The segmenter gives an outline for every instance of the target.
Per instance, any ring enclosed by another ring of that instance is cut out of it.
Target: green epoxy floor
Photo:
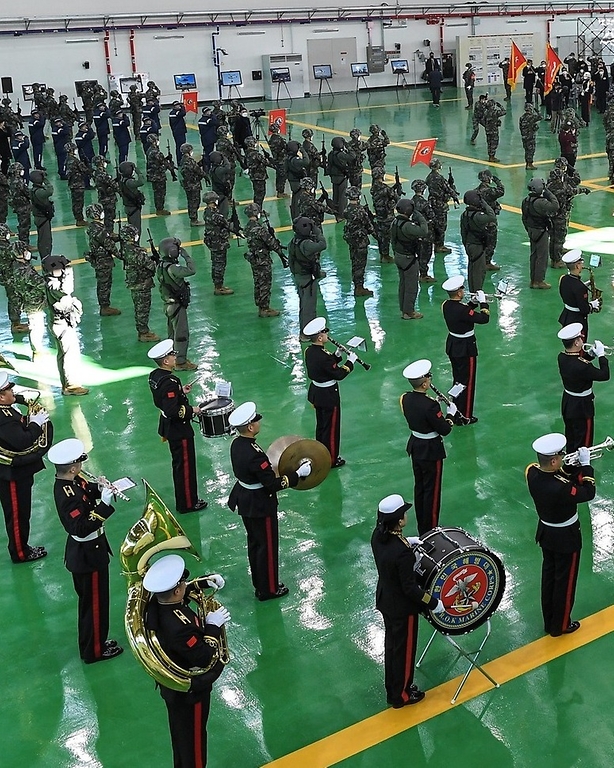
[[[350,264],[340,225],[327,223],[321,307],[336,338],[344,342],[356,333],[369,339],[370,373],[359,368],[343,384],[342,454],[349,463],[314,491],[281,494],[281,576],[292,592],[284,601],[255,603],[248,574],[243,527],[224,505],[232,484],[228,439],[197,439],[199,477],[210,508],[180,521],[204,557],[203,571],[220,571],[228,581],[221,598],[233,614],[228,636],[234,659],[215,688],[209,727],[209,765],[213,768],[255,768],[384,710],[382,622],[373,607],[375,576],[369,544],[378,499],[395,491],[411,497],[414,478],[404,449],[408,432],[397,403],[406,386],[401,373],[407,363],[424,355],[434,360],[434,383],[444,391],[451,383],[441,308],[443,279],[463,268],[457,210],[450,210],[447,240],[454,252],[434,265],[437,283],[419,296],[422,322],[402,322],[397,307],[397,272],[371,249],[365,284],[376,292],[373,299],[355,301],[350,290]],[[540,551],[533,541],[536,517],[522,478],[534,437],[562,427],[557,366],[559,292],[528,291],[528,248],[518,212],[502,211],[496,259],[518,295],[493,308],[490,325],[478,328],[479,361],[475,427],[454,430],[446,443],[441,524],[463,527],[503,557],[509,579],[505,597],[495,617],[485,659],[495,659],[542,636],[539,596]],[[32,544],[46,544],[50,556],[36,564],[16,567],[0,559],[3,678],[1,766],[41,768],[165,766],[172,764],[164,705],[148,677],[128,652],[107,664],[82,666],[76,648],[76,599],[62,559],[65,538],[52,502],[50,470],[36,478]],[[614,738],[610,724],[612,639],[609,635],[339,764],[346,766],[542,766],[604,768],[613,764]],[[81,327],[88,398],[62,399],[52,365],[37,368],[17,360],[17,366],[39,378],[59,439],[77,434],[91,449],[90,472],[146,478],[167,501],[173,500],[169,453],[156,434],[157,415],[148,393],[146,345],[136,342],[130,298],[117,267],[112,298],[122,317],[99,318],[92,269],[76,265],[76,292],[86,307]],[[231,247],[226,283],[237,291],[233,297],[213,297],[208,256],[200,244],[192,248],[200,269],[192,284],[190,358],[203,366],[202,390],[208,394],[218,378],[232,381],[235,404],[253,398],[264,415],[260,443],[265,447],[282,434],[313,436],[314,426],[298,337],[298,305],[290,275],[275,262],[272,306],[283,310],[280,319],[258,319],[253,305],[251,275],[241,247]],[[440,110],[430,107],[427,91],[363,93],[293,102],[288,120],[341,132],[378,122],[396,143],[437,136],[439,152],[454,154],[453,168],[459,192],[475,186],[486,155],[483,132],[474,148],[468,142],[472,122],[461,93],[446,87]],[[610,605],[613,581],[614,520],[612,458],[597,463],[597,500],[581,510],[584,544],[574,616],[577,620]],[[498,171],[507,189],[503,204],[519,209],[527,178],[516,122],[524,107],[520,90],[503,120],[499,159],[515,166]],[[601,191],[577,198],[571,221],[595,228],[610,226],[612,209],[604,156],[578,160],[582,180],[595,180]],[[76,260],[85,248],[85,231],[74,229],[64,184],[58,182],[55,249]],[[463,672],[446,642],[435,643],[415,680],[427,690]],[[106,529],[116,555],[129,526],[140,516],[144,495],[138,487],[110,520]],[[591,336],[612,344],[611,256],[596,274],[604,295],[604,312],[591,318]],[[147,220],[157,240],[173,234],[188,242],[203,236],[182,214]],[[112,635],[122,641],[125,585],[116,556],[111,563]],[[596,385],[598,442],[614,429],[612,384]],[[426,166],[409,167],[410,149],[392,145],[388,152],[388,172],[398,163],[402,178],[425,177]],[[550,161],[534,174],[547,176],[559,145],[542,122],[535,161]],[[590,128],[581,132],[579,155],[603,153],[604,137],[598,114]],[[0,351],[22,357],[26,349],[8,333],[4,303]],[[275,226],[288,227],[287,201],[270,200],[266,205]],[[155,293],[150,328],[162,335],[166,325]],[[185,199],[178,185],[171,185],[167,208],[185,210]],[[249,200],[250,182],[240,178],[236,199]],[[49,142],[46,147],[46,167],[55,168]],[[424,621],[420,637],[424,645],[431,629]]]

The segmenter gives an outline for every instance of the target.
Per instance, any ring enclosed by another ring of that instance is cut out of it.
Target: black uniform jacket
[[[448,299],[442,303],[443,316],[449,332],[446,342],[446,354],[450,357],[476,357],[478,353],[476,339],[474,334],[464,338],[459,338],[450,334],[464,334],[473,331],[476,324],[485,324],[489,322],[490,316],[488,304],[481,304],[478,312],[478,305],[471,303],[465,303]]]
[[[376,608],[384,614],[393,617],[400,617],[417,614],[421,609],[436,607],[438,600],[422,589],[416,581],[414,569],[415,557],[411,547],[403,536],[380,531],[377,527],[371,536],[371,546],[378,573],[378,579],[376,591]]]
[[[149,384],[155,405],[161,412],[158,430],[158,434],[168,440],[180,440],[187,437],[192,437],[194,433],[191,423],[193,410],[185,393],[180,379],[171,371],[159,368],[152,371],[149,376]]]
[[[0,454],[2,447],[11,451],[26,451],[34,445],[42,433],[42,428],[34,422],[27,424],[23,415],[16,409],[10,406],[1,406],[0,411]],[[0,480],[17,480],[32,476],[45,468],[42,458],[47,452],[51,446],[53,437],[53,428],[50,421],[47,421],[47,447],[34,450],[22,456],[14,457],[11,465],[0,464]],[[24,401],[17,395],[18,401]]]
[[[228,502],[229,508],[244,517],[267,517],[275,514],[277,510],[277,491],[296,486],[299,478],[295,471],[277,478],[266,454],[253,438],[239,436],[231,443],[230,456],[234,474],[237,480],[231,491]],[[262,484],[262,488],[246,488],[239,483],[249,485],[255,485]]]
[[[545,472],[535,463],[528,466],[524,473],[539,519],[536,535],[536,542],[542,547],[556,552],[567,553],[580,550],[582,543],[579,520],[565,527],[554,527],[546,525],[542,521],[559,524],[572,519],[577,512],[577,504],[592,500],[595,496],[594,472],[591,466],[571,467],[554,472]]]
[[[343,379],[350,374],[354,366],[349,360],[342,364],[338,358],[320,345],[312,344],[305,351],[305,360],[308,377],[314,382],[338,381]],[[308,401],[317,408],[333,408],[339,404],[339,390],[337,384],[326,387],[319,387],[311,383],[308,392]]]
[[[54,486],[54,498],[60,520],[68,535],[65,551],[65,564],[68,571],[75,573],[90,573],[104,568],[109,562],[110,548],[102,527],[104,522],[115,511],[113,507],[98,501],[101,495],[97,485],[77,476],[73,481],[56,478]],[[97,531],[101,531],[101,535],[89,541],[76,541],[73,536],[84,538]]]
[[[583,392],[591,389],[593,381],[607,381],[610,377],[609,363],[606,356],[598,358],[599,368],[595,367],[591,361],[581,357],[576,353],[561,352],[558,356],[558,365],[564,389],[573,392]],[[569,395],[564,390],[562,401],[562,409],[564,418],[591,418],[594,414],[594,394],[592,393],[581,397],[573,395]]]
[[[452,423],[443,416],[439,403],[425,393],[413,391],[404,393],[400,399],[400,405],[410,430],[422,433],[437,432],[440,436],[427,439],[416,437],[413,433],[409,438],[406,449],[408,454],[418,460],[437,460],[444,459],[446,455],[443,441],[441,436],[449,434],[452,428]]]
[[[580,277],[576,275],[567,274],[560,277],[559,284],[559,293],[564,304],[579,310],[575,312],[564,307],[560,315],[558,320],[563,326],[576,322],[582,322],[592,311],[588,298],[588,289]]]

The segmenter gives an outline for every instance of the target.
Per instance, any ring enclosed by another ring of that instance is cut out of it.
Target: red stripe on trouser
[[[267,517],[265,520],[266,544],[267,552],[267,568],[269,587],[269,592],[272,594],[276,592],[277,586],[275,575],[275,570],[273,552],[273,540],[272,533],[271,518]]]
[[[464,415],[470,418],[473,414],[475,387],[476,359],[475,357],[469,357],[469,374],[467,388],[467,409]]]
[[[202,702],[199,702],[194,705],[194,720],[193,724],[194,732],[194,762],[195,768],[198,768],[203,765],[202,744],[202,727],[201,723],[202,719]]]
[[[99,581],[99,574],[95,571],[92,575],[92,613],[94,640],[94,658],[100,658],[102,654],[100,632],[100,604]]]
[[[12,526],[17,556],[20,560],[24,560],[26,555],[25,555],[21,539],[21,533],[19,525],[19,505],[17,491],[17,486],[15,481],[9,481],[11,500]]]
[[[441,492],[441,485],[443,462],[441,459],[436,462],[436,473],[433,492],[433,497],[431,513],[431,527],[434,528],[438,525],[439,519]]]
[[[190,480],[190,476],[189,455],[187,445],[187,440],[182,440],[183,464],[184,486],[186,506],[186,509],[191,509],[194,505],[191,495]]]
[[[592,443],[593,437],[593,419],[589,417],[586,421],[586,429],[583,443],[582,444],[583,446],[590,447]]]
[[[572,560],[569,574],[565,605],[565,609],[563,617],[563,625],[560,630],[564,631],[569,626],[570,622],[571,605],[576,577],[578,564],[578,552],[574,552],[572,556]]]
[[[332,462],[334,464],[338,456],[338,450],[339,448],[336,441],[337,422],[338,416],[338,407],[333,408],[333,414],[331,419],[330,442],[330,450]]]
[[[414,647],[413,649],[414,639],[413,632],[414,628],[413,624],[417,617],[413,615],[408,616],[407,637],[403,684],[403,689],[401,693],[401,697],[403,701],[407,701],[409,699],[409,695],[406,690],[413,671],[413,665]]]

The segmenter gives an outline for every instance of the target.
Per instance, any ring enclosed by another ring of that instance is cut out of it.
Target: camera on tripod
[[[266,110],[262,109],[257,109],[249,112],[250,116],[257,119],[262,117],[266,114]]]

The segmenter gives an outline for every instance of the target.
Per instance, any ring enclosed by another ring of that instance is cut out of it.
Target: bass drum
[[[219,437],[231,434],[231,428],[229,424],[229,418],[230,414],[234,409],[234,404],[231,398],[220,397],[205,402],[199,405],[201,410],[198,416],[201,432],[203,436],[209,438]]]
[[[418,584],[434,597],[441,599],[446,611],[438,616],[427,610],[426,618],[442,634],[461,635],[472,631],[487,621],[497,608],[505,590],[505,570],[499,557],[488,549],[464,530],[459,528],[435,528],[420,537],[423,543],[413,548],[417,562],[415,571]]]

